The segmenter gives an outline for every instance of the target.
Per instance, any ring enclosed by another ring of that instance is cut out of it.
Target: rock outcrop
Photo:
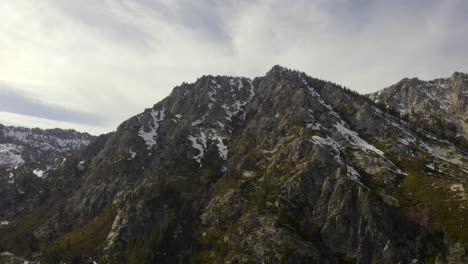
[[[417,126],[432,130],[440,136],[442,136],[454,139],[459,138],[466,144],[468,141],[468,75],[460,72],[455,72],[450,78],[431,80],[433,81],[425,81],[414,78],[410,79],[406,78],[396,84],[370,95],[372,99],[398,111]]]

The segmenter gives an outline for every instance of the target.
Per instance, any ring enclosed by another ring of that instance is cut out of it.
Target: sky
[[[254,77],[263,75],[276,64],[306,72],[310,76],[335,82],[362,93],[374,92],[397,82],[404,77],[418,77],[425,80],[451,76],[454,71],[468,72],[468,0],[297,0],[293,1],[267,0],[230,1],[200,0],[17,0],[0,2],[0,124],[50,128],[54,127],[71,128],[96,134],[113,131],[121,122],[155,104],[169,94],[173,87],[183,82],[193,82],[200,76],[209,74]]]

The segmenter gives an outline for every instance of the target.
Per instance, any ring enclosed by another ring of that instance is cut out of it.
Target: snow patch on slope
[[[323,146],[327,146],[331,147],[332,153],[336,162],[339,164],[341,164],[340,152],[339,147],[340,149],[340,145],[333,139],[329,137],[325,138],[324,138],[314,135],[312,138],[312,142]]]
[[[33,169],[33,175],[34,173],[37,177],[41,178],[44,178],[45,176],[45,174],[46,172],[40,169],[35,169],[34,171]]]
[[[151,116],[153,120],[153,124],[149,124],[149,131],[145,131],[145,126],[143,125],[140,129],[138,134],[144,141],[147,146],[147,150],[157,147],[157,133],[160,126],[160,123],[164,121],[165,115],[165,108],[163,107],[162,111],[157,111],[153,109],[151,112]]]
[[[202,166],[202,162],[201,162],[206,150],[207,146],[207,138],[205,133],[204,132],[200,132],[200,134],[194,137],[195,136],[190,135],[188,138],[191,142],[192,143],[192,147],[198,150],[199,152],[197,155],[193,156],[193,160],[194,159],[199,163],[200,167]]]
[[[129,149],[130,157],[126,160],[134,160],[137,154],[134,150],[133,152],[133,147],[132,145]]]
[[[229,105],[225,103],[221,106],[225,111],[226,115],[225,119],[229,121],[230,122],[232,121],[232,117],[240,113],[244,108],[244,107],[252,101],[255,95],[253,84],[251,80],[248,80],[249,86],[249,96],[246,100],[242,100],[238,98],[237,99],[234,97],[238,97],[238,93],[234,93],[233,92],[232,97],[235,101],[231,104]],[[231,78],[230,84],[233,85],[237,84],[237,88],[238,92],[245,88],[244,81],[243,79],[239,79],[233,80]]]
[[[51,134],[51,132],[35,129],[24,128],[10,127],[5,127],[2,131],[5,138],[18,141],[41,148],[44,151],[52,150],[56,150],[62,152],[77,149],[81,147],[90,143],[90,140],[82,136],[78,136],[78,132],[67,132],[72,135],[71,138],[62,137]]]
[[[363,139],[359,137],[358,133],[344,126],[343,122],[339,122],[334,125],[334,126],[337,130],[339,132],[348,139],[351,144],[358,147],[365,152],[371,151],[383,157],[384,153]]]
[[[218,135],[217,135],[215,131],[213,131],[214,133],[210,138],[215,141],[217,141],[216,145],[218,149],[218,152],[220,156],[223,160],[226,160],[228,155],[228,147],[224,144],[224,140],[225,138]]]
[[[21,156],[22,150],[23,152],[23,147],[18,145],[12,144],[0,144],[0,166],[2,165],[17,166],[21,165],[25,162]]]
[[[224,141],[228,138],[218,135],[217,133],[213,128],[210,133],[210,131],[206,132],[201,132],[196,136],[191,135],[187,138],[192,142],[192,147],[198,150],[200,152],[196,155],[192,157],[202,166],[201,162],[203,158],[206,153],[207,146],[209,140],[215,143],[217,147],[220,158],[227,161],[228,153],[228,148]]]
[[[191,123],[191,126],[197,126],[201,124],[205,121],[206,117],[208,114],[207,112],[206,115],[205,113],[203,117],[202,115],[202,118]]]

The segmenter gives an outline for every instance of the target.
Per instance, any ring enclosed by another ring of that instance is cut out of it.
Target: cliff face
[[[468,75],[463,73],[455,72],[450,78],[431,80],[433,81],[423,81],[416,78],[410,79],[404,79],[396,84],[370,95],[372,99],[398,111],[407,117],[418,126],[433,130],[441,136],[463,139],[465,144],[468,140]]]
[[[0,249],[48,263],[70,262],[127,263],[172,263],[176,262],[211,263],[223,262],[234,263],[355,263],[421,263],[463,261],[468,236],[464,222],[468,206],[464,189],[468,174],[465,164],[468,156],[450,141],[442,140],[423,130],[417,132],[406,123],[365,97],[328,82],[312,78],[303,73],[276,66],[263,77],[252,79],[217,76],[203,76],[194,83],[180,85],[166,98],[152,107],[122,123],[115,133],[103,136],[83,151],[58,162],[25,194],[28,198],[0,209],[0,217],[9,222],[0,228]],[[3,172],[0,178],[7,187],[10,173],[26,174],[35,166],[30,164]]]

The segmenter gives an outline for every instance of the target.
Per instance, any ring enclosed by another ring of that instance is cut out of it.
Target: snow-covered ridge
[[[7,126],[0,125],[0,167],[11,167],[18,166],[26,162],[34,161],[36,159],[45,155],[55,153],[62,153],[77,150],[91,143],[95,137],[86,133],[82,133],[72,130],[51,129],[45,130],[36,128],[32,129],[28,128]]]
[[[88,144],[92,141],[94,137],[86,133],[80,133],[75,131],[67,130],[47,130],[35,129],[12,127],[3,127],[0,131],[2,136],[5,141],[18,141],[39,146],[51,147],[60,148],[64,150],[69,150],[76,149],[84,145]]]

